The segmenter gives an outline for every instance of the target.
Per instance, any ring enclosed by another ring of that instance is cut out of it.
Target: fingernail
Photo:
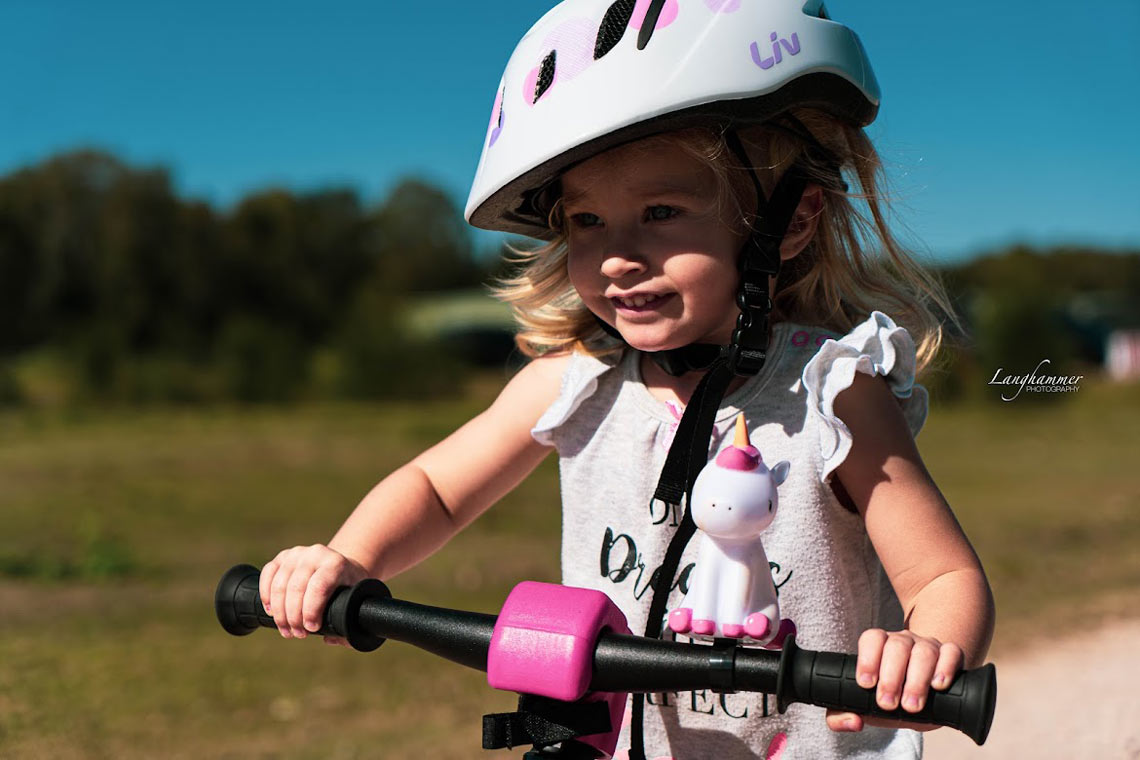
[[[284,638],[291,638],[292,636],[290,631],[286,629],[279,629],[280,634]]]
[[[875,684],[875,679],[873,675],[864,673],[857,676],[857,681],[860,686],[864,688],[872,688]]]
[[[857,719],[852,717],[845,720],[843,725],[846,730],[851,731],[858,731],[858,723]]]
[[[886,709],[894,709],[898,704],[896,695],[891,693],[884,693],[879,696],[878,703]]]
[[[915,712],[921,709],[921,702],[919,698],[913,695],[904,696],[904,706],[908,711]]]
[[[946,686],[948,682],[948,678],[942,673],[939,673],[934,676],[933,683],[934,688],[942,688]]]

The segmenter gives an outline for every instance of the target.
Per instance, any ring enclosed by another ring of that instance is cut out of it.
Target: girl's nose
[[[626,247],[612,248],[604,254],[600,269],[603,276],[615,280],[642,273],[648,268],[645,259],[638,254],[630,253]]]

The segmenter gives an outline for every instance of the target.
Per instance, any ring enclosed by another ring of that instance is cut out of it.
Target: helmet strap
[[[711,436],[716,413],[733,376],[751,376],[759,372],[765,364],[769,340],[769,318],[772,307],[768,279],[779,274],[779,248],[807,184],[797,172],[789,171],[780,179],[770,198],[766,197],[736,131],[729,130],[724,137],[728,146],[749,172],[757,194],[757,213],[748,239],[737,261],[742,276],[736,300],[741,312],[729,346],[720,347],[689,401],[669,450],[653,498],[676,506],[685,503],[683,517],[669,544],[658,572],[654,574],[645,636],[658,639],[663,635],[666,607],[683,552],[696,530],[690,510],[693,482],[708,460]],[[644,745],[644,694],[634,694],[632,703],[630,760],[646,760]],[[650,354],[656,363],[669,371],[657,354],[690,355],[700,344],[673,351]]]

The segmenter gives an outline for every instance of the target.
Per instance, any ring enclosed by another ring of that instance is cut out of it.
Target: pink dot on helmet
[[[501,87],[497,93],[492,109],[488,128],[489,130],[498,125],[499,122],[500,110],[502,106],[504,93]]]
[[[593,53],[598,30],[598,22],[583,18],[567,20],[554,29],[543,41],[543,50],[556,50],[556,75],[563,80],[568,80],[573,78],[593,62]]]
[[[657,20],[655,27],[657,29],[667,26],[675,20],[678,14],[678,0],[666,0]],[[640,30],[652,0],[637,0],[629,25],[634,29]]]
[[[714,12],[725,13],[731,13],[740,9],[741,4],[741,0],[705,0],[706,6]]]

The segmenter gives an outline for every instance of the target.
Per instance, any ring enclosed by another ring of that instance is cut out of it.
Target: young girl
[[[467,210],[473,225],[543,238],[545,245],[518,257],[518,272],[500,290],[520,319],[519,346],[533,360],[511,380],[490,408],[375,486],[328,544],[284,550],[261,571],[261,597],[284,636],[302,638],[319,628],[322,610],[333,589],[372,576],[388,579],[432,553],[517,484],[555,449],[560,457],[564,522],[562,565],[565,584],[603,590],[623,609],[632,630],[661,635],[661,609],[678,607],[696,558],[694,541],[671,568],[665,553],[685,520],[682,499],[655,498],[655,488],[685,409],[709,408],[713,430],[679,426],[714,454],[741,411],[764,458],[792,462],[780,492],[781,509],[763,537],[784,615],[797,623],[799,644],[816,650],[858,651],[857,677],[886,709],[921,710],[931,688],[945,688],[958,668],[981,665],[994,627],[992,598],[978,559],[926,469],[912,441],[926,415],[926,393],[913,379],[939,348],[940,328],[934,309],[950,314],[941,289],[904,254],[884,223],[877,156],[861,130],[877,113],[878,89],[862,47],[852,31],[828,19],[819,0],[567,0],[548,13],[521,41],[504,74]],[[797,704],[780,716],[767,695],[695,693],[652,695],[620,743],[639,758],[918,757],[920,733]]]

